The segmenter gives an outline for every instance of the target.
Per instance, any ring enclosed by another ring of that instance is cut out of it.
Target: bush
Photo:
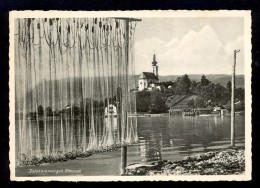
[[[44,114],[44,109],[42,105],[39,105],[37,109],[38,115],[39,116],[43,116]]]
[[[150,92],[148,91],[142,90],[144,91],[137,92],[136,99],[136,108],[137,112],[148,112],[150,104]]]
[[[51,107],[47,107],[46,106],[45,111],[46,116],[52,116],[53,115],[52,108]]]
[[[167,111],[166,104],[165,105],[167,97],[165,97],[165,95],[159,91],[152,91],[151,94],[151,98],[149,112],[152,113],[163,113]]]

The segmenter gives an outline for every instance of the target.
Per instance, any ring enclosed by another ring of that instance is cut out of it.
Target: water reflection
[[[161,142],[162,138],[162,134],[155,134],[153,133],[148,136],[150,137],[145,137],[140,140],[140,149],[141,157],[143,162],[154,161],[161,161],[162,159],[161,148],[162,144]]]
[[[230,117],[226,116],[198,117],[200,116],[192,117],[187,117],[176,116],[172,117],[162,117],[138,118],[138,131],[140,143],[140,149],[142,161],[158,161],[163,159],[166,154],[170,152],[174,152],[178,154],[186,155],[190,155],[195,152],[212,150],[213,149],[228,147],[229,146],[230,132]],[[244,116],[236,116],[236,139],[238,144],[244,145],[244,135],[245,131],[244,122]]]
[[[210,117],[182,117],[175,116],[173,117],[152,117],[138,118],[138,136],[139,140],[138,151],[135,156],[135,160],[148,161],[159,161],[165,159],[174,160],[179,159],[178,157],[206,151],[228,147],[230,143],[230,117],[226,116]],[[80,120],[69,121],[65,123],[59,119],[53,119],[55,120],[44,122],[39,120],[39,126],[32,126],[31,130],[33,137],[32,142],[33,150],[37,152],[41,151],[45,151],[49,153],[56,151],[70,150],[72,148],[86,147],[88,142],[89,134],[87,130],[85,137],[81,134],[84,127],[81,126]],[[245,131],[245,120],[244,116],[236,116],[236,140],[237,144],[242,146],[244,145]],[[113,135],[115,139],[118,136],[114,130]],[[16,150],[19,148],[18,139],[16,136],[17,142]],[[117,128],[114,124],[110,124],[116,129]],[[46,134],[46,129],[49,134]]]

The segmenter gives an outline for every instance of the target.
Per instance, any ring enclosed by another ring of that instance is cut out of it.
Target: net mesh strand
[[[95,153],[113,151],[125,145],[131,145],[137,141],[137,122],[136,117],[130,115],[136,114],[135,94],[129,90],[135,88],[134,73],[134,58],[133,49],[135,24],[124,20],[111,18],[45,18],[35,19],[27,18],[25,19],[16,19],[15,50],[15,78],[16,142],[16,157],[18,166],[29,165],[37,165],[59,161],[64,161],[78,157],[87,157]]]

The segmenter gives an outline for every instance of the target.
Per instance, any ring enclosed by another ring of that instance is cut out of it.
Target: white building
[[[111,104],[110,104],[106,107],[105,108],[105,117],[109,117],[109,116],[113,117],[117,117],[117,109],[115,105]]]
[[[158,88],[159,79],[158,78],[158,68],[155,54],[154,53],[152,65],[153,69],[153,72],[142,72],[139,78],[138,83],[138,90],[141,91],[145,89],[146,87],[149,90],[154,90],[152,89]]]
[[[115,105],[111,104],[109,104],[105,109],[105,124],[108,130],[112,128],[114,129],[112,130],[116,130],[117,128],[117,116],[118,118],[117,114],[118,116],[117,111],[117,107]]]

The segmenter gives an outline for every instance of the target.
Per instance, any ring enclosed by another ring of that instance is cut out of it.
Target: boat
[[[199,116],[207,117],[210,116],[214,116],[211,114],[201,114]]]

